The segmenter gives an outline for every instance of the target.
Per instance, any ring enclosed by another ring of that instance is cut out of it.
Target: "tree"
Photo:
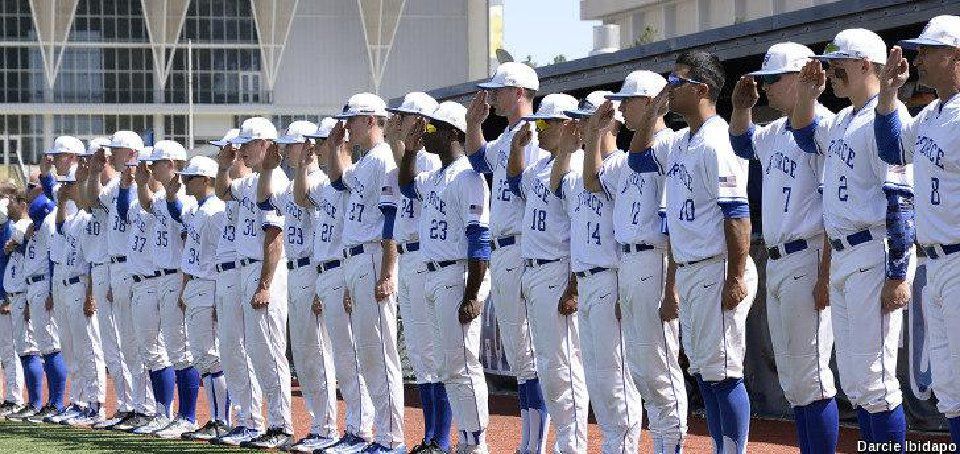
[[[554,64],[562,63],[568,61],[567,57],[563,54],[559,54],[555,56],[553,60],[553,64]]]
[[[531,55],[527,55],[523,63],[533,68],[535,68],[539,65],[534,61],[533,60]]]

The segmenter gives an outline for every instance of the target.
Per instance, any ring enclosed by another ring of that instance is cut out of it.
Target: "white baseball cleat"
[[[181,438],[183,434],[197,430],[196,424],[186,419],[176,419],[169,424],[164,428],[155,432],[154,435],[160,438],[169,439],[177,439]]]
[[[136,428],[131,431],[131,433],[142,435],[152,434],[165,428],[169,425],[172,421],[164,416],[158,416],[149,423],[141,427]]]

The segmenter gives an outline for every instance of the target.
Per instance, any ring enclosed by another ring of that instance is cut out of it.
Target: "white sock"
[[[530,428],[530,419],[529,410],[525,409],[520,409],[521,427],[521,440],[519,446],[520,452],[525,452],[529,446]]]
[[[222,372],[212,374],[208,374],[203,377],[205,392],[206,390],[208,404],[210,409],[210,419],[229,423],[230,405],[225,379]]]

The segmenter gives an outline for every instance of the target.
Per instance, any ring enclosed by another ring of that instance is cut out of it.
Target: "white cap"
[[[388,116],[386,109],[386,104],[380,96],[366,92],[362,92],[354,95],[350,97],[346,105],[344,106],[341,114],[334,116],[335,119],[345,119],[356,116],[377,116],[384,117]]]
[[[24,237],[29,227],[32,223],[29,217],[23,217],[13,225],[13,229],[11,235],[11,239],[13,239],[16,243],[20,244],[24,243]],[[8,212],[4,208],[4,213]],[[4,221],[0,221],[1,224]],[[3,216],[6,218],[6,215]]]
[[[321,121],[315,131],[309,134],[305,134],[305,137],[310,138],[317,138],[324,139],[328,138],[333,129],[340,121],[330,117],[324,117]],[[346,137],[347,131],[345,131],[345,141]]]
[[[634,97],[655,97],[666,85],[666,80],[659,74],[646,70],[636,70],[627,75],[619,92],[605,96],[608,99],[620,100]]]
[[[46,153],[50,155],[63,154],[69,154],[84,155],[86,152],[86,148],[80,140],[72,136],[60,136],[55,139],[53,146]]]
[[[152,162],[153,146],[145,146],[143,149],[137,152],[137,163],[148,163]]]
[[[804,66],[814,55],[813,51],[807,47],[793,42],[784,42],[772,45],[766,53],[760,70],[749,73],[747,74],[751,76],[770,75],[796,72],[800,72]]]
[[[154,144],[150,158],[150,161],[159,161],[163,160],[180,161],[185,161],[187,160],[185,148],[180,144],[171,140],[161,140]]]
[[[567,120],[571,118],[564,112],[572,110],[576,110],[579,102],[572,96],[565,94],[551,94],[546,96],[542,99],[538,109],[534,115],[524,116],[522,120],[554,119]]]
[[[10,197],[4,197],[0,199],[0,224],[5,223],[8,219],[8,209],[10,202]]]
[[[107,138],[95,138],[89,140],[87,145],[86,154],[89,155],[93,155],[102,148],[106,148],[111,142],[111,140]]]
[[[584,119],[593,115],[612,93],[611,91],[592,91],[587,97],[580,101],[577,109],[564,112],[571,117],[577,119]],[[622,114],[617,107],[620,101],[612,101],[615,109],[614,118],[621,123],[625,122]]]
[[[183,176],[201,176],[215,178],[218,172],[218,164],[214,159],[204,156],[195,156],[189,160],[188,165],[179,173]]]
[[[66,175],[58,176],[57,181],[61,183],[69,183],[76,182],[76,177],[77,165],[71,166]]]
[[[932,18],[927,24],[918,38],[905,40],[898,42],[902,47],[908,49],[915,49],[921,46],[944,47],[960,47],[960,17],[956,16],[943,15]]]
[[[210,141],[210,144],[218,147],[222,147],[226,145],[231,143],[231,141],[240,135],[240,129],[236,128],[227,131],[222,139],[218,140]]]
[[[515,87],[533,90],[539,90],[539,79],[535,70],[526,64],[517,62],[506,62],[499,65],[490,81],[478,84],[479,88],[492,89],[506,87]]]
[[[439,104],[435,110],[427,116],[432,120],[441,121],[450,124],[461,131],[466,133],[466,115],[467,109],[462,104],[451,101],[446,101]]]
[[[816,55],[815,58],[823,60],[840,59],[864,59],[876,63],[885,63],[887,59],[887,50],[886,45],[881,37],[872,31],[858,28],[854,29],[846,29],[837,34],[833,41],[827,45],[822,55]]]
[[[118,131],[114,133],[108,146],[110,148],[128,148],[138,152],[144,148],[144,144],[140,135],[132,131]]]
[[[242,145],[251,141],[260,139],[274,141],[278,139],[278,133],[276,127],[267,119],[263,117],[253,117],[244,121],[241,125],[240,130],[240,134],[236,137],[232,139],[232,143],[236,145]]]
[[[423,92],[411,92],[404,96],[402,104],[398,107],[392,108],[388,108],[387,111],[395,113],[408,114],[412,114],[426,116],[435,111],[438,106],[438,102],[431,96]]]
[[[291,123],[287,128],[284,135],[278,138],[276,142],[279,144],[284,144],[305,143],[307,135],[312,134],[317,131],[317,125],[311,122],[302,120],[298,120]]]

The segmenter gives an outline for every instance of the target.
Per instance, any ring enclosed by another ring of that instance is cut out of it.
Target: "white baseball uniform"
[[[618,286],[623,324],[625,328],[624,341],[627,362],[647,411],[649,426],[654,438],[655,453],[681,445],[687,430],[687,397],[682,369],[679,364],[679,319],[666,322],[661,320],[659,310],[663,297],[666,275],[666,255],[667,237],[662,231],[665,176],[663,172],[639,173],[629,167],[628,154],[622,151],[614,151],[603,162],[598,176],[604,192],[613,200],[614,235],[621,253],[618,275]],[[675,133],[665,127],[654,136],[654,143],[670,140]]]
[[[794,407],[805,406],[813,402],[834,397],[836,391],[832,372],[829,365],[833,347],[833,336],[830,307],[817,311],[813,297],[821,266],[824,240],[823,235],[822,199],[819,188],[823,166],[823,155],[804,152],[795,141],[785,116],[765,126],[752,126],[745,135],[753,155],[742,157],[759,161],[762,166],[762,225],[764,241],[769,251],[766,266],[766,299],[767,319],[781,387],[788,402]],[[820,115],[830,115],[823,107],[819,106]]]
[[[131,312],[136,340],[138,344],[138,351],[146,371],[152,372],[161,370],[172,365],[161,332],[159,317],[159,299],[156,275],[157,271],[152,259],[156,242],[154,229],[155,217],[150,213],[142,209],[131,186],[131,203],[127,213],[130,231],[128,240],[127,263],[133,282],[132,289]]]
[[[307,190],[313,209],[315,231],[313,237],[313,258],[316,263],[318,273],[315,288],[316,295],[323,305],[323,312],[319,319],[317,340],[321,338],[323,328],[328,331],[327,339],[332,350],[335,367],[335,376],[345,404],[345,432],[367,440],[371,439],[373,434],[374,409],[370,394],[360,368],[360,359],[354,334],[353,315],[346,313],[343,304],[345,285],[342,235],[345,204],[348,194],[333,187],[326,173],[319,173],[307,181]]]
[[[414,184],[422,209],[419,221],[419,234],[422,258],[425,262],[426,304],[434,306],[435,322],[418,332],[417,336],[431,336],[438,347],[439,377],[449,392],[452,413],[460,434],[461,445],[485,445],[484,433],[489,423],[488,392],[480,357],[481,317],[477,317],[467,324],[462,324],[459,319],[459,309],[464,297],[468,268],[468,226],[487,227],[489,220],[488,206],[490,194],[483,176],[473,170],[467,157],[462,156],[445,167],[417,174]],[[476,300],[485,301],[490,288],[489,277],[487,273]]]
[[[601,453],[637,452],[640,437],[642,417],[641,397],[630,373],[623,347],[625,331],[618,316],[619,295],[618,284],[618,246],[614,236],[613,199],[606,193],[593,193],[584,188],[582,154],[577,152],[580,162],[570,164],[571,171],[565,175],[556,193],[564,202],[570,222],[570,240],[571,270],[576,276],[578,285],[580,336],[587,387],[596,418],[603,434]]]
[[[397,347],[397,308],[394,294],[383,301],[376,301],[374,291],[381,272],[383,254],[381,240],[385,216],[379,207],[396,207],[397,188],[396,165],[389,145],[381,143],[366,152],[360,160],[345,170],[339,182],[333,182],[343,189],[349,189],[343,221],[344,273],[346,284],[353,302],[354,334],[360,358],[361,371],[369,388],[375,411],[375,442],[389,448],[403,443],[403,394],[401,369]]]
[[[132,410],[145,415],[150,415],[157,411],[147,369],[139,352],[132,306],[132,292],[133,280],[128,264],[128,257],[131,232],[131,223],[119,214],[117,202],[120,186],[120,177],[118,176],[108,182],[101,190],[98,203],[108,211],[106,226],[106,245],[109,256],[108,271],[114,325],[119,335],[119,346],[130,381],[131,396],[130,403]],[[136,193],[135,186],[131,186],[131,195]]]
[[[747,202],[747,161],[737,157],[730,146],[727,123],[717,115],[707,120],[694,135],[687,129],[682,130],[671,139],[657,142],[653,149],[654,158],[666,172],[666,196],[665,213],[673,257],[677,263],[676,285],[680,301],[680,320],[684,350],[690,362],[689,373],[699,374],[706,383],[743,377],[746,319],[757,289],[757,272],[752,258],[746,258],[744,281],[747,287],[747,296],[732,310],[722,310],[721,303],[727,268],[727,248],[724,230],[724,215],[719,204],[727,202]]]
[[[546,153],[543,157],[523,171],[520,176],[519,189],[520,198],[525,201],[521,226],[522,230],[521,254],[525,264],[521,286],[527,307],[539,378],[550,415],[555,424],[556,441],[554,450],[561,452],[583,452],[587,445],[587,420],[588,396],[581,353],[578,316],[559,314],[558,304],[570,278],[570,221],[563,203],[551,189],[549,183],[554,157]],[[571,166],[578,166],[582,159],[582,151],[571,156]]]
[[[915,188],[916,226],[917,241],[927,253],[927,282],[924,293],[924,314],[930,347],[933,387],[938,400],[938,409],[950,419],[960,416],[960,333],[956,328],[960,325],[960,309],[955,296],[960,289],[957,282],[959,254],[956,254],[960,236],[955,217],[959,211],[960,200],[952,197],[960,193],[960,158],[956,153],[960,148],[960,140],[956,133],[960,120],[960,95],[946,100],[935,100],[914,118],[898,115],[901,127],[899,143],[890,145],[901,152],[892,162],[913,164]]]
[[[74,338],[71,332],[73,325],[70,320],[71,316],[69,306],[65,299],[66,293],[63,289],[60,264],[64,263],[66,249],[62,243],[62,237],[56,230],[56,215],[59,208],[55,207],[46,217],[44,224],[49,223],[49,228],[41,229],[49,234],[47,241],[49,258],[52,263],[52,274],[49,289],[53,302],[52,317],[61,322],[58,325],[60,346],[67,372],[68,381],[79,383],[77,373],[77,364],[74,358],[73,342]],[[80,395],[70,386],[69,391],[65,391],[65,402],[70,404],[85,405],[80,399]]]
[[[310,433],[329,438],[337,438],[336,385],[333,355],[322,317],[315,315],[312,306],[316,292],[317,271],[316,263],[311,260],[314,244],[314,237],[318,234],[312,211],[302,207],[295,202],[292,182],[281,192],[270,198],[271,204],[279,209],[285,218],[284,233],[288,273],[288,295],[291,351],[301,389],[311,421]],[[321,178],[322,172],[318,169],[308,174],[308,180]]]
[[[193,366],[193,359],[186,337],[184,314],[179,305],[183,282],[180,268],[183,251],[182,225],[176,221],[168,208],[165,192],[162,188],[155,192],[151,201],[150,211],[154,218],[148,241],[154,244],[152,256],[155,272],[160,274],[154,278],[159,305],[149,318],[150,322],[159,324],[168,357],[175,370],[181,370]],[[190,211],[196,203],[191,197],[187,197],[182,186],[176,198],[181,203],[184,211]]]
[[[511,372],[518,377],[518,383],[523,383],[538,376],[532,341],[530,336],[526,304],[521,304],[521,284],[516,278],[516,274],[525,267],[520,252],[521,235],[524,231],[521,225],[524,207],[523,202],[511,192],[507,179],[506,169],[513,137],[521,127],[528,127],[524,121],[506,129],[493,141],[488,142],[484,147],[468,158],[476,171],[493,175],[493,186],[491,192],[490,232],[493,248],[490,265],[491,281],[498,283],[492,286],[490,296],[494,306],[502,344]],[[539,148],[535,132],[524,152],[525,167],[538,160],[546,153]]]
[[[60,331],[57,320],[52,311],[48,311],[45,307],[47,298],[51,295],[51,264],[48,251],[53,237],[54,219],[47,216],[40,225],[34,225],[34,231],[26,243],[23,265],[23,275],[27,284],[27,304],[29,308],[31,325],[41,354],[47,355],[61,350]]]
[[[430,333],[435,325],[436,314],[434,306],[426,303],[426,267],[422,254],[418,231],[421,208],[421,202],[406,197],[401,194],[399,209],[395,220],[394,237],[400,250],[398,261],[398,289],[397,298],[404,327],[404,339],[407,350],[418,384],[438,383],[439,368],[436,341],[433,336],[424,336],[417,333]],[[430,172],[440,167],[439,157],[422,149],[417,151],[416,172]]]
[[[887,202],[883,189],[890,185],[912,191],[912,169],[904,166],[889,166],[879,159],[874,130],[876,96],[858,111],[850,106],[834,116],[822,117],[816,120],[814,139],[818,148],[825,156],[823,179],[823,208],[825,229],[830,240],[844,249],[833,248],[830,275],[830,298],[840,383],[852,404],[873,413],[894,409],[902,403],[900,385],[895,373],[902,325],[902,308],[885,314],[880,305],[881,290],[886,279],[886,260],[885,229]],[[911,259],[907,279],[911,282],[916,263]],[[898,102],[898,114],[905,118],[909,116],[904,106]]]
[[[11,305],[11,330],[7,332],[10,336],[15,353],[18,357],[26,355],[39,355],[40,351],[35,338],[32,325],[25,317],[27,313],[27,285],[24,274],[25,249],[22,245],[25,232],[31,221],[27,217],[16,222],[10,221],[11,239],[16,239],[20,245],[9,253],[3,279],[6,299]]]
[[[267,428],[272,429],[282,429],[289,434],[293,434],[291,414],[291,387],[289,363],[286,358],[287,281],[286,253],[282,250],[274,272],[269,291],[269,304],[266,308],[254,309],[251,303],[259,285],[264,256],[265,229],[278,227],[283,235],[284,219],[277,209],[263,210],[257,203],[257,187],[260,175],[255,173],[232,182],[230,190],[233,198],[239,202],[236,249],[240,265],[241,284],[240,301],[243,307],[243,338],[257,378],[268,404]],[[274,196],[285,189],[289,181],[280,169],[273,169],[271,195]]]
[[[217,318],[217,331],[220,348],[220,358],[229,394],[236,412],[235,425],[258,431],[264,431],[264,421],[261,413],[262,403],[261,389],[243,336],[244,324],[244,307],[250,303],[241,300],[240,264],[236,252],[236,241],[239,222],[239,202],[231,200],[225,202],[224,216],[221,220],[220,235],[215,254],[217,276],[216,280],[215,299]]]

